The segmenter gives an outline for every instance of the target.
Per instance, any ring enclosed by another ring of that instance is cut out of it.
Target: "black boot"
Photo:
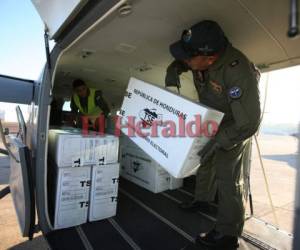
[[[193,200],[193,201],[186,202],[182,202],[179,206],[182,210],[190,212],[195,212],[199,210],[199,211],[208,212],[209,210],[209,204],[206,202]]]
[[[218,249],[223,250],[227,249],[229,250],[238,248],[239,245],[237,236],[225,235],[214,229],[207,233],[202,233],[197,236],[195,240],[196,244],[200,244],[214,249]]]

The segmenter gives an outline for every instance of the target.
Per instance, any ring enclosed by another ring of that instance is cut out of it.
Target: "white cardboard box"
[[[91,167],[89,166],[74,168],[75,167],[64,168],[56,168],[56,190],[54,226],[55,229],[59,229],[66,228],[86,223],[87,219],[88,210],[89,204],[89,197],[91,178]]]
[[[218,126],[223,118],[223,113],[191,101],[185,98],[159,87],[131,77],[123,103],[120,111],[120,115],[125,121],[130,116],[135,117],[136,121],[144,122],[144,124],[151,126],[155,120],[171,121],[175,124],[177,133],[180,127],[179,116],[184,118],[185,124],[195,120],[195,115],[200,115],[203,124],[208,121],[214,121]],[[186,177],[194,173],[199,166],[200,157],[197,154],[210,139],[206,136],[201,136],[193,137],[189,136],[163,137],[162,133],[166,129],[158,125],[158,137],[148,136],[142,137],[140,136],[130,137],[139,147],[154,159],[161,164],[161,166],[173,176],[177,178],[181,178]],[[128,128],[120,128],[124,134],[128,135]],[[121,123],[124,125],[124,121]]]
[[[49,152],[51,156],[54,160],[58,167],[67,167],[71,166],[75,167],[88,165],[99,164],[109,164],[118,162],[118,154],[119,142],[118,137],[111,135],[99,136],[101,135],[83,135],[81,130],[75,129],[68,129],[64,130],[58,129],[49,129],[49,135],[48,139],[49,143]]]
[[[170,175],[171,179],[170,177],[170,184],[169,188],[170,190],[174,190],[179,188],[183,186],[183,179],[181,178],[175,178]]]
[[[175,189],[181,187],[183,183],[183,179],[177,179],[173,177],[167,172],[157,163],[149,156],[139,148],[137,146],[127,145],[121,147],[121,163],[120,161],[121,169],[121,176],[146,189],[155,193],[163,192],[169,189]]]
[[[119,142],[119,138],[115,136],[111,135],[106,135],[103,137],[99,136],[95,138],[95,164],[113,164],[118,162]]]
[[[89,216],[89,221],[94,221],[103,219],[111,217],[116,214],[117,204],[118,191],[119,173],[119,163],[114,164],[102,165],[92,167],[92,180],[90,201]]]

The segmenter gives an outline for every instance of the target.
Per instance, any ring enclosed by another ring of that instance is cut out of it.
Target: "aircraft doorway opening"
[[[262,109],[264,112],[260,130],[257,139],[261,155],[261,159],[254,139],[253,143],[251,165],[251,185],[253,200],[254,212],[254,216],[273,225],[283,231],[292,234],[295,208],[295,195],[297,164],[297,150],[299,135],[298,128],[300,119],[300,115],[297,106],[295,105],[296,101],[300,99],[300,87],[299,83],[300,77],[300,67],[298,66],[262,74],[260,85]],[[266,183],[267,180],[272,201],[272,206],[269,198]],[[266,179],[264,177],[263,171],[265,171]],[[262,160],[263,167],[260,165]]]

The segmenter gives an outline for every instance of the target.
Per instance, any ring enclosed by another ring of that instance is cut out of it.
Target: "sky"
[[[261,91],[261,102],[263,102],[267,83],[266,82],[269,76],[268,82],[267,99],[265,112],[265,119],[274,120],[280,120],[282,124],[286,122],[291,123],[296,123],[300,121],[300,112],[299,108],[300,104],[300,66],[297,66],[278,70],[269,73],[263,74],[260,85]]]
[[[0,74],[34,80],[37,80],[46,61],[44,45],[44,25],[41,19],[30,0],[0,0],[0,28],[1,32],[0,47]],[[5,110],[5,120],[12,121],[16,121],[15,109],[15,105],[0,103],[0,110]],[[27,105],[21,105],[22,110],[26,120],[27,114]]]
[[[299,103],[300,101],[300,65],[288,68],[282,69],[263,74],[261,80],[260,85],[262,109],[265,98],[265,92],[267,88],[267,95],[266,99],[265,112],[263,115],[262,132],[273,134],[282,134],[284,135],[293,133],[297,133],[299,125],[300,117]]]
[[[37,79],[45,62],[44,35],[44,26],[38,14],[34,8],[30,0],[0,0],[0,28],[1,32],[0,47],[0,74],[9,75],[22,78],[33,79]]]
[[[37,80],[46,60],[44,46],[44,26],[38,14],[32,4],[30,0],[0,0],[0,28],[1,32],[0,47],[0,74]],[[300,119],[299,103],[300,97],[300,66],[279,70],[269,73],[269,77],[264,73],[260,84],[261,92],[261,101],[264,102],[264,95],[266,84],[266,79],[269,78],[268,82],[268,95],[266,109],[264,116],[264,125],[281,124],[291,124],[296,127]],[[5,109],[5,120],[16,121],[14,105],[0,103],[0,111]],[[22,109],[26,114],[27,107],[23,105]]]

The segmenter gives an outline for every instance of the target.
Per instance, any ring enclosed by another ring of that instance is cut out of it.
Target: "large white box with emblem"
[[[132,143],[126,143],[121,144],[120,172],[121,176],[130,181],[152,192],[157,193],[172,189],[170,190],[180,188],[183,184],[183,179],[178,179],[173,177],[161,167],[161,166],[142,150],[136,146]]]
[[[89,133],[91,134],[86,135],[79,129],[50,129],[48,138],[49,142],[49,151],[50,155],[54,160],[58,167],[67,167],[71,166],[75,167],[88,165],[101,164],[110,164],[118,162],[118,154],[119,142],[118,137],[111,135],[100,135]]]
[[[61,168],[56,168],[56,182],[55,201],[54,228],[59,229],[66,228],[82,224],[87,222],[87,218],[89,205],[90,188],[91,180],[91,166],[83,166],[85,167],[71,168],[73,167]]]
[[[211,135],[221,122],[223,117],[223,113],[210,108],[177,95],[170,91],[131,77],[123,102],[120,112],[122,129],[123,134],[129,135],[129,131],[134,131],[136,136],[130,136],[130,139],[149,155],[174,177],[179,178],[186,177],[193,174],[199,166],[200,157],[197,154],[210,139],[207,135]],[[196,119],[199,125],[197,128],[199,133],[191,133],[191,131],[197,132],[195,123]],[[158,121],[162,121],[164,126],[156,125]],[[145,135],[140,136],[137,132],[141,132]],[[157,131],[157,133],[152,133],[152,131]]]
[[[117,207],[118,193],[119,171],[119,162],[114,164],[100,165],[92,167],[92,176],[91,193],[90,200],[89,217],[89,221],[94,221],[104,219],[115,216]]]

